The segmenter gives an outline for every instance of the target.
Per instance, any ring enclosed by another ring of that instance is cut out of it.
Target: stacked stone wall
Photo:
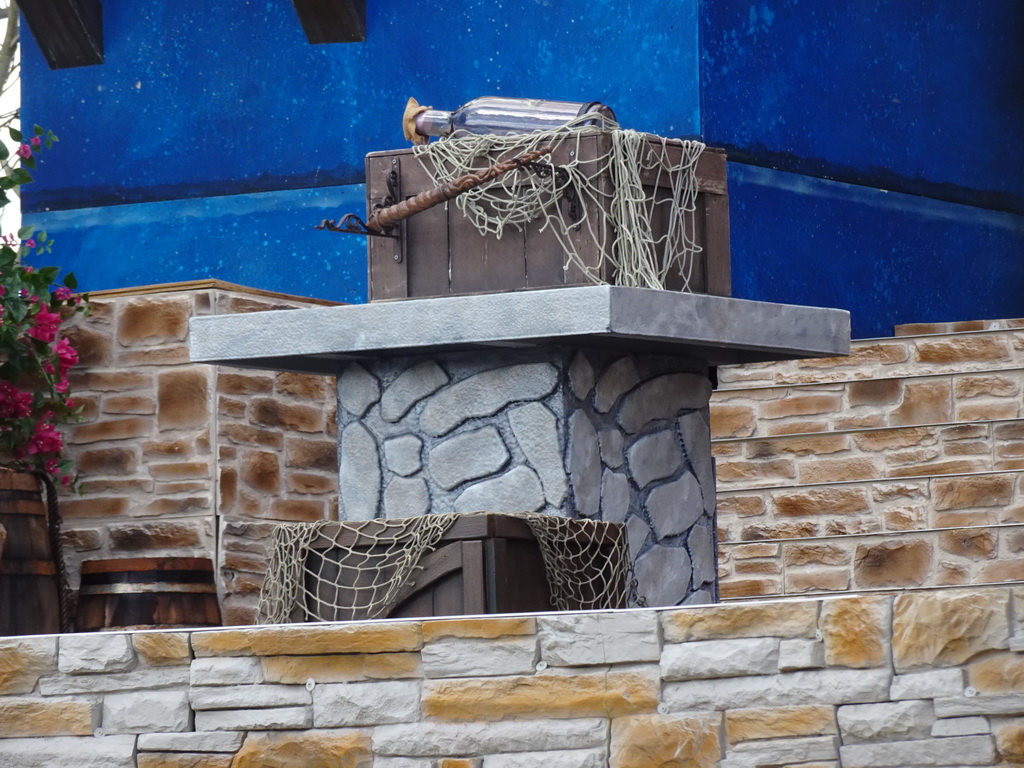
[[[854,342],[850,357],[729,367],[718,370],[721,384],[711,401],[712,439],[718,482],[721,593],[724,597],[1024,581],[1024,339],[1020,321],[986,321],[949,327],[909,326],[926,335]]]
[[[295,765],[364,768],[601,768],[802,766],[806,768],[912,768],[916,766],[1009,766],[1024,763],[1024,590],[997,587],[628,611],[207,630],[0,638],[0,764],[32,768],[71,764],[85,768],[236,768]]]
[[[498,350],[350,362],[338,375],[340,451],[340,515],[343,520],[412,516],[435,512],[537,512],[623,523],[626,528],[641,593],[651,606],[713,601],[715,597],[714,478],[711,462],[707,402],[712,388],[704,364],[674,357],[552,347],[511,354]]]
[[[247,527],[238,521],[313,520],[336,514],[337,452],[334,424],[335,397],[333,377],[250,371],[189,363],[188,322],[192,316],[295,308],[320,304],[316,301],[257,293],[209,280],[134,293],[120,291],[94,294],[92,316],[77,320],[67,333],[83,361],[71,378],[73,397],[84,406],[83,421],[66,429],[68,452],[82,478],[82,495],[65,494],[60,501],[72,585],[77,586],[79,564],[86,559],[162,556],[217,556],[217,541],[221,544],[225,618],[229,623],[248,620],[263,569],[263,552],[272,522]]]

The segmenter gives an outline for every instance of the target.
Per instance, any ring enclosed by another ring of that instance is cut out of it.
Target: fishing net
[[[566,256],[565,266],[575,265],[595,284],[603,284],[601,264],[618,285],[664,289],[670,270],[680,275],[683,291],[689,290],[697,255],[703,250],[696,241],[697,163],[705,145],[698,141],[676,140],[621,129],[609,121],[595,128],[593,115],[586,115],[558,130],[504,136],[463,134],[413,148],[424,169],[438,186],[525,152],[551,146],[558,162],[547,165],[535,163],[526,168],[513,170],[456,198],[454,203],[482,235],[500,237],[509,226],[522,229],[533,221],[556,238]],[[596,245],[600,260],[597,266],[581,257],[580,248],[585,243],[588,252]],[[590,148],[593,144],[601,149],[595,154]]]
[[[453,513],[341,523],[330,521],[280,525],[275,529],[270,561],[256,612],[256,623],[269,624],[315,621],[366,620],[386,617],[414,588],[423,558],[436,549],[451,526],[467,516]],[[630,572],[624,526],[616,524],[531,513],[513,515],[526,523],[539,545],[552,601],[557,610],[621,608],[627,604],[627,578]]]

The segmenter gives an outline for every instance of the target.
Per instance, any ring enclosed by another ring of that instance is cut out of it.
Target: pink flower
[[[36,424],[27,449],[28,454],[47,453],[59,453],[63,447],[63,438],[53,425],[47,422],[44,417]]]
[[[36,241],[31,238],[26,240],[24,244],[27,248],[31,249],[36,247]],[[31,269],[30,267],[26,267],[26,271],[30,271]]]
[[[65,338],[61,338],[54,346],[54,351],[58,359],[58,366],[62,376],[72,367],[79,362],[79,357],[69,341]]]
[[[55,340],[61,320],[60,314],[48,312],[45,307],[41,306],[35,316],[33,328],[29,329],[28,334],[37,340],[49,343]]]
[[[60,301],[65,301],[71,299],[73,295],[70,289],[63,287],[58,287],[54,293],[55,297]]]
[[[39,136],[35,136],[30,139],[30,143],[33,148],[39,148],[41,144],[41,139]]]
[[[33,396],[31,392],[19,389],[7,381],[0,381],[0,418],[7,419],[15,419],[26,418],[30,415],[33,402]]]
[[[16,151],[16,154],[21,157],[26,159],[32,157],[33,152],[31,146],[23,142]]]

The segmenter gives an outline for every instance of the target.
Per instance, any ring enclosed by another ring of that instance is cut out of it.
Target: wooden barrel
[[[0,474],[0,525],[7,531],[0,567],[0,636],[54,633],[60,632],[60,588],[58,572],[50,543],[47,511],[37,478],[31,474],[2,470]]]
[[[186,628],[220,626],[221,621],[213,563],[209,558],[166,557],[95,560],[82,562],[81,582],[77,615],[77,630],[82,632],[110,629]]]

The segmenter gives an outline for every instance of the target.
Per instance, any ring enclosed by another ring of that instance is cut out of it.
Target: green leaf
[[[4,144],[0,142],[0,161],[6,161],[10,156],[10,151],[8,147]]]
[[[12,127],[9,130],[9,134],[12,140],[18,142],[22,142],[23,138],[23,134],[18,130]]]
[[[34,156],[27,157],[22,157],[21,162],[22,166],[35,169],[36,165],[36,161]]]
[[[27,225],[22,227],[18,229],[17,234],[20,239],[28,239],[32,237],[35,231],[35,227],[31,225]]]
[[[10,178],[12,178],[17,185],[25,184],[33,181],[33,177],[31,173],[23,168],[16,168],[11,171]]]
[[[66,275],[63,281],[63,285],[68,288],[72,290],[76,290],[78,286],[78,282],[73,272]]]
[[[43,128],[38,125],[34,125],[33,129],[36,136],[42,136],[45,132]]]
[[[40,269],[39,269],[37,274],[42,278],[46,285],[48,285],[54,282],[59,272],[59,267],[45,267]]]

